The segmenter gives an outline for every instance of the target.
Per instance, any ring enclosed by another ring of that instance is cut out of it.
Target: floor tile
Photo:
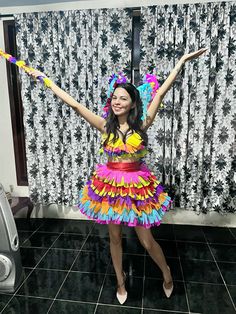
[[[210,247],[214,256],[217,261],[234,262],[236,261],[236,246],[232,245],[226,245],[214,244],[210,244]]]
[[[137,255],[123,254],[123,268],[126,274],[130,275],[128,276],[143,277],[144,271],[144,256],[142,255]],[[108,269],[108,273],[111,274],[115,274],[114,268],[112,262],[111,260],[111,262]]]
[[[170,298],[169,299],[165,296],[162,285],[163,285],[163,281],[161,280],[147,278],[145,279],[144,298],[144,302],[143,306],[146,308],[149,308],[161,310],[186,311],[188,311],[187,303],[186,298],[183,282],[174,281],[174,289],[172,294]]]
[[[105,237],[109,237],[109,232],[108,225],[98,224],[95,223],[95,224],[91,232],[92,235],[100,236]],[[134,228],[125,226],[121,226],[122,230],[122,237],[137,238],[137,235]]]
[[[181,242],[177,242],[177,246],[179,255],[181,258],[191,259],[208,260],[212,260],[213,262],[213,258],[210,250],[207,244],[201,243],[197,243]]]
[[[86,238],[85,239],[85,235],[75,234],[61,234],[57,240],[55,242],[52,247],[54,248],[71,249],[76,250],[80,250],[83,245]]]
[[[95,313],[96,314],[130,314],[141,314],[141,309],[136,309],[127,307],[127,308],[119,306],[114,306],[98,305],[98,307]]]
[[[33,268],[29,268],[23,267],[22,274],[20,280],[17,284],[17,285],[14,290],[13,292],[7,293],[8,294],[13,294],[11,295],[15,294],[24,282],[26,279],[30,274],[33,270]]]
[[[15,218],[15,220],[16,226],[18,231],[34,231],[38,229],[39,227],[43,225],[45,220],[43,219],[31,219],[19,218]]]
[[[15,296],[1,314],[8,314],[12,313],[21,314],[33,314],[31,313],[38,314],[47,313],[51,303],[53,302],[53,300],[36,298],[31,297],[19,296]]]
[[[93,314],[96,306],[96,304],[84,303],[69,301],[64,301],[56,300],[50,309],[49,314],[59,314],[57,313],[66,314],[89,314]]]
[[[139,307],[141,307],[142,303],[142,296],[143,280],[144,279],[135,277],[129,276],[128,275],[126,281],[125,285],[128,293],[128,297],[126,302],[125,302],[124,306]],[[117,285],[116,276],[111,275],[107,275],[106,277],[101,296],[100,295],[99,303],[105,304],[120,305],[116,297],[116,289]]]
[[[148,256],[146,257],[145,266],[145,276],[151,278],[156,278],[161,279],[163,278],[161,270],[159,268],[152,259]],[[173,280],[183,280],[183,278],[181,270],[180,263],[178,258],[167,258],[167,263],[171,270]]]
[[[201,226],[183,225],[174,225],[173,228],[175,234],[176,240],[188,241],[205,242],[206,242],[203,231]]]
[[[17,295],[35,296],[39,297],[54,298],[64,279],[67,273],[63,271],[59,271],[35,269],[26,280],[22,286],[17,293]]]
[[[96,236],[109,237],[109,233],[108,226],[107,224],[99,224],[95,223],[91,231],[91,235]]]
[[[101,286],[105,275],[101,274],[87,273],[71,272],[68,276],[61,289],[57,298],[58,299],[78,301],[93,302],[97,302]]]
[[[159,240],[157,241],[158,243],[161,247],[166,258],[167,257],[178,257],[177,246],[176,248],[176,243],[175,241]]]
[[[33,231],[18,231],[19,243],[21,245],[32,235]]]
[[[168,314],[166,313],[171,314],[187,314],[190,312],[186,312],[178,311],[179,312],[171,311],[169,310],[168,312],[164,311],[160,311],[152,309],[144,309],[143,312],[143,314]]]
[[[126,238],[129,238],[138,239],[137,234],[135,230],[135,228],[126,226],[122,226],[122,236]]]
[[[4,308],[12,297],[12,295],[4,294],[0,293],[0,311]]]
[[[166,240],[174,240],[175,238],[174,232],[173,229],[173,225],[169,224],[162,224],[156,227],[151,228],[151,232],[152,232],[154,238],[158,240],[162,239]]]
[[[22,246],[26,247],[30,247],[49,248],[58,237],[59,235],[59,233],[52,233],[40,232],[36,232],[29,238],[24,242]]]
[[[190,283],[186,283],[187,292],[189,301],[190,307],[191,312],[196,312],[206,314],[220,314],[224,313],[227,314],[231,314],[236,313],[231,302],[225,286],[221,285],[204,284]]]
[[[225,281],[227,283],[225,284],[236,285],[236,263],[230,263],[222,262],[218,262],[218,265]]]
[[[236,240],[236,228],[230,228],[230,230]]]
[[[84,250],[91,251],[104,251],[109,252],[110,248],[109,243],[109,238],[105,237],[97,236],[90,235],[92,236],[89,236],[84,245],[82,249]]]
[[[66,233],[70,233],[83,234],[87,235],[93,228],[94,224],[94,222],[83,220],[66,220],[64,224],[64,228],[63,232]]]
[[[204,232],[207,240],[210,243],[216,243],[231,244],[235,244],[236,246],[236,240],[235,238],[227,228],[219,227],[210,227],[204,226],[203,229]]]
[[[46,218],[44,224],[40,226],[39,231],[48,232],[53,232],[60,233],[64,231],[64,228],[67,222],[67,220],[65,219],[56,219],[48,218],[47,220]]]
[[[22,266],[27,267],[35,267],[36,265],[40,260],[46,252],[48,250],[45,248],[27,248],[21,247],[20,249],[22,264]]]
[[[72,271],[92,272],[101,273],[106,273],[106,270],[110,261],[110,254],[104,251],[97,251],[93,252],[81,251],[78,256],[73,266]]]
[[[215,262],[208,261],[194,260],[181,259],[181,262],[184,275],[184,279],[185,281],[189,281],[207,283],[214,283],[223,284],[223,282],[218,269]]]
[[[228,285],[227,287],[232,298],[235,306],[236,308],[236,285]]]
[[[69,270],[76,257],[78,253],[78,251],[73,251],[58,249],[50,249],[42,260],[37,267],[38,268],[52,269],[59,270]]]
[[[123,236],[122,243],[123,247],[123,251],[124,253],[137,254],[144,254],[145,252],[144,248],[143,247],[140,243],[138,239],[134,238],[124,238]]]

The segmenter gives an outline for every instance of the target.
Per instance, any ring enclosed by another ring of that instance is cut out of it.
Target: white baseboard
[[[212,211],[206,214],[197,214],[196,212],[188,210],[184,210],[179,208],[175,208],[174,210],[169,210],[164,217],[163,223],[170,224],[196,225],[216,226],[223,227],[236,227],[236,215],[231,213],[227,214],[220,214],[216,212]],[[31,214],[31,218],[52,218],[69,219],[88,220],[83,214],[82,215],[76,206],[68,207],[63,206],[59,206],[55,204],[52,204],[48,206],[36,206]]]
[[[199,213],[199,214],[193,211],[180,209],[181,208],[175,208],[174,210],[170,210],[164,217],[163,222],[170,224],[174,224],[195,225],[216,226],[223,227],[236,227],[236,214],[231,213],[223,214],[213,211],[208,212],[207,214]]]

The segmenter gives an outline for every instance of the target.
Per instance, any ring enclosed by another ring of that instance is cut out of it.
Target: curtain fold
[[[113,72],[124,71],[129,77],[131,68],[132,17],[130,9],[96,9],[94,10],[84,10],[19,14],[15,15],[16,26],[18,58],[24,60],[32,66],[44,72],[63,89],[80,102],[97,114],[101,113],[102,104],[105,100],[108,83],[108,78]],[[83,186],[99,159],[100,138],[99,133],[56,97],[50,90],[46,90],[41,84],[32,82],[26,74],[22,73],[21,77],[26,143],[28,178],[30,196],[33,202],[46,204],[53,203],[71,205],[77,202],[79,189]]]
[[[152,154],[150,158],[154,161],[154,171],[157,171],[171,194],[175,195],[175,205],[179,207],[205,213],[209,211],[236,212],[236,185],[235,181],[236,161],[236,108],[235,104],[236,94],[236,85],[234,79],[236,72],[235,62],[236,56],[236,2],[230,2],[215,3],[155,6],[141,8],[141,54],[142,58],[140,67],[142,75],[147,72],[155,72],[162,83],[183,54],[204,47],[208,47],[208,52],[203,56],[186,64],[173,86],[164,99],[164,109],[159,110],[159,115],[150,131],[150,141]]]

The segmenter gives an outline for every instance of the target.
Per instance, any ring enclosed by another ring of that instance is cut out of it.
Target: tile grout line
[[[23,242],[20,246],[22,246],[23,243],[24,243],[32,237],[32,235],[33,235],[37,232],[39,232],[39,230],[44,223],[43,223],[35,230],[27,230],[29,231],[25,230],[20,230],[18,231],[17,229],[17,233],[20,234],[18,233],[22,231],[25,232],[32,232],[30,236],[26,238]]]
[[[109,267],[111,263],[111,259],[112,260],[110,256],[110,259],[106,269],[105,275],[103,279],[103,280],[99,293],[98,297],[94,311],[94,314],[96,313],[98,305],[99,305],[99,301],[102,293],[103,287],[104,289],[104,284],[107,276]]]
[[[184,311],[172,310],[158,309],[158,312],[160,312],[164,314],[166,313],[169,314],[173,313],[176,314],[180,313],[181,314],[189,314],[189,312]],[[156,309],[150,308],[144,308],[145,310],[149,310],[153,311],[154,309],[156,312]],[[191,314],[200,314],[202,313],[197,313],[191,312]]]
[[[73,251],[73,252],[77,250],[75,249],[63,248],[55,247],[50,248],[52,249],[68,251]],[[31,248],[46,249],[49,247],[40,246],[42,247],[32,246],[23,246],[21,245],[22,248]],[[127,254],[126,252],[122,254],[125,255],[140,256],[144,256],[144,254],[140,254],[128,253]],[[90,250],[78,249],[78,251],[87,252],[96,252],[96,250]],[[62,235],[64,235],[63,231],[61,234],[57,233],[57,234]],[[81,236],[84,234],[76,234]],[[173,256],[172,258],[174,258]]]
[[[193,241],[180,240],[176,240],[176,242],[191,244],[207,244],[207,242],[203,242]],[[236,246],[236,244],[230,243],[214,242],[208,242],[210,244],[215,245],[230,246],[228,245],[235,246]]]
[[[229,231],[232,235],[234,239],[236,239],[236,235],[234,235],[234,234],[230,228],[228,228]]]
[[[123,308],[121,309],[125,308],[132,309],[141,310],[141,309],[140,307],[130,306],[129,304],[129,306],[122,304],[124,305],[110,304],[102,303],[98,303],[98,305],[101,305],[105,307],[114,307]]]
[[[184,275],[183,270],[183,269],[180,256],[178,247],[176,239],[176,236],[175,231],[174,233],[176,248],[179,260],[180,267],[183,280],[183,282],[185,293],[186,300],[188,309],[188,313],[190,314],[191,313],[190,308],[189,300],[188,298],[186,284]]]
[[[57,292],[54,298],[53,299],[52,303],[51,303],[49,308],[47,312],[47,314],[48,314],[54,303],[58,295],[61,290],[61,289],[69,275],[75,263],[75,262],[77,259],[79,255],[80,254],[83,247],[91,234],[91,232],[93,229],[92,227],[91,229],[84,241],[84,242],[81,247],[76,256],[75,257],[74,261],[71,266],[67,272],[67,274],[66,274],[64,279]]]
[[[210,246],[208,242],[207,243],[208,247],[212,255],[214,261],[220,274],[222,280],[229,296],[231,302],[235,311],[236,311],[236,307],[229,291],[223,276],[219,266],[215,257]]]
[[[183,242],[185,243],[196,244],[194,243],[199,244],[206,244],[207,242],[211,244],[226,245],[226,246],[228,245],[232,245],[236,246],[236,244],[230,243],[214,242],[208,242],[208,241],[203,230],[202,229],[202,233],[205,239],[205,241],[204,242],[200,241],[196,241],[185,239],[184,240],[176,238],[176,234],[174,232],[174,239],[157,238],[153,237],[156,238],[154,239],[158,241],[162,240],[160,241],[172,242],[174,241],[182,243]],[[230,229],[230,233],[232,233],[234,239],[236,239],[236,235],[235,237],[231,230]]]
[[[145,275],[146,263],[146,259],[147,253],[145,249],[144,262],[144,264],[143,269],[144,267],[143,272],[143,282],[142,295],[142,299],[141,310],[141,314],[145,313],[144,312],[144,299],[145,283]]]

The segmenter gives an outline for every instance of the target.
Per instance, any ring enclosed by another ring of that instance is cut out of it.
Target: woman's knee
[[[141,244],[147,251],[150,251],[152,249],[155,242],[155,241],[150,230],[151,229],[145,229],[142,227],[136,227],[135,229]]]
[[[110,234],[110,243],[114,245],[120,245],[122,241],[122,237],[121,234]]]
[[[140,239],[140,242],[145,249],[145,250],[149,251],[153,248],[154,242],[152,239]]]
[[[122,233],[121,228],[109,228],[109,231],[110,243],[114,245],[120,245],[122,241]]]

